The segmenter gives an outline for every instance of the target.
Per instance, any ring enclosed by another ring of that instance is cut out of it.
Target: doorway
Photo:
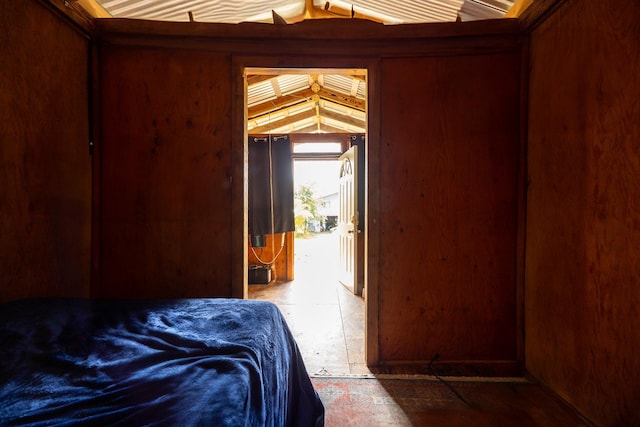
[[[296,193],[300,190],[302,175],[324,168],[330,172],[316,173],[315,185],[313,198],[316,202],[312,213],[307,207],[297,206],[296,225],[300,219],[304,220],[304,229],[286,235],[294,241],[287,243],[283,255],[293,265],[291,278],[282,271],[274,275],[277,279],[268,284],[249,284],[248,298],[268,300],[279,306],[295,336],[311,373],[332,374],[368,373],[365,360],[365,299],[339,283],[336,270],[340,249],[337,233],[337,217],[339,194],[340,155],[350,147],[349,135],[364,135],[366,131],[366,70],[306,69],[287,70],[279,69],[246,69],[246,130],[249,135],[269,135],[286,134],[291,138]],[[359,262],[364,265],[364,255],[360,253]]]

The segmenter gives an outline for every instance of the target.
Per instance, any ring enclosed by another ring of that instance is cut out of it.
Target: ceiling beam
[[[82,7],[95,18],[109,18],[113,16],[103,8],[96,0],[78,0],[79,5]]]
[[[284,95],[274,100],[270,100],[253,106],[248,108],[248,117],[253,119],[261,115],[295,105],[301,102],[305,102],[310,100],[314,93],[310,88],[308,88],[286,95]]]
[[[259,116],[252,117],[248,120],[254,122],[259,122],[264,121],[268,122],[280,120],[283,116],[287,116],[291,115],[292,111],[291,110],[295,108],[298,112],[303,109],[309,109],[315,111],[315,102],[308,100],[301,100],[303,101],[289,106],[271,110]]]
[[[278,75],[265,75],[261,74],[259,75],[253,74],[247,76],[247,84],[248,86],[252,86],[265,81],[273,79],[278,77]]]
[[[329,90],[325,88],[321,88],[318,94],[322,98],[335,103],[351,108],[361,111],[366,111],[366,100],[358,98],[337,92]]]
[[[321,122],[320,124],[313,123],[312,125],[302,128],[299,129],[294,132],[291,133],[296,134],[303,134],[307,135],[311,134],[316,135],[322,135],[322,133],[319,133],[319,130],[322,130],[322,126]]]
[[[320,108],[320,116],[328,118],[349,125],[363,129],[367,128],[366,127],[366,121],[362,120],[352,117],[331,111],[330,111],[325,108]]]
[[[364,19],[380,23],[386,23],[383,19],[354,10],[353,5],[351,10],[347,9],[334,5],[327,1],[324,6],[324,10],[331,12],[342,18],[349,18]]]
[[[276,98],[280,98],[282,95],[282,94],[280,86],[278,79],[271,79],[271,81],[270,82],[276,96]]]
[[[256,127],[248,130],[251,134],[260,133],[267,133],[275,129],[290,125],[303,120],[311,118],[316,116],[316,112],[314,108],[310,110],[288,116],[285,117],[279,120],[274,121],[261,126]]]
[[[531,4],[534,0],[516,0],[515,2],[507,12],[504,17],[507,18],[516,18],[526,10]]]
[[[353,79],[352,82],[352,86],[350,92],[350,94],[352,97],[356,97],[358,92],[360,81],[355,79]]]
[[[252,106],[248,108],[248,117],[252,120],[276,111],[286,108],[294,106],[302,102],[309,102],[314,94],[313,89],[307,88],[302,90],[271,100]],[[366,111],[366,101],[361,99],[326,89],[321,88],[318,94],[320,98],[330,102],[362,112]]]
[[[324,132],[331,133],[344,133],[348,135],[355,133],[359,133],[357,132],[353,132],[347,131],[325,123],[321,123],[320,125],[320,129]]]
[[[328,109],[317,105],[312,101],[308,101],[304,104],[309,107],[309,110],[289,115],[287,109],[298,108],[304,105],[299,103],[292,106],[275,111],[278,115],[273,118],[268,113],[260,116],[249,119],[249,129],[252,133],[259,132],[268,132],[285,126],[292,125],[300,121],[306,120],[312,117],[317,117],[318,121],[317,123],[322,124],[320,119],[325,118],[350,126],[360,129],[366,129],[366,121],[355,117]],[[251,125],[259,121],[266,121],[266,123],[252,128]],[[333,128],[339,132],[346,131],[343,129]],[[283,112],[288,115],[281,117]],[[304,129],[310,132],[314,129]]]
[[[325,68],[282,68],[272,67],[268,68],[256,67],[247,68],[247,74],[248,78],[254,79],[265,76],[276,77],[283,75],[288,75],[295,74],[300,75],[315,74],[319,75],[328,73],[330,69],[330,74],[337,75],[342,75],[351,77],[354,76],[366,76],[366,69],[358,68],[333,68],[329,69]]]

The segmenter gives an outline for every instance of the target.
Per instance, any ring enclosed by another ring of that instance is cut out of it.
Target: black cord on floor
[[[457,396],[459,400],[463,402],[466,405],[471,408],[471,404],[464,399],[451,384],[442,378],[437,374],[433,368],[433,362],[439,359],[440,355],[436,353],[429,362],[428,369],[429,374],[434,375],[436,379],[437,379],[443,384],[448,387],[453,394]]]

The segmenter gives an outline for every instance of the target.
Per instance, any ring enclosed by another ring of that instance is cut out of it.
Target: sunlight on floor
[[[366,374],[370,373],[365,364],[364,357],[364,299],[354,295],[337,281],[338,261],[338,233],[318,233],[312,239],[295,239],[295,280],[290,282],[249,286],[249,298],[272,301],[278,306],[285,317],[299,346],[309,373],[319,375],[333,375]]]

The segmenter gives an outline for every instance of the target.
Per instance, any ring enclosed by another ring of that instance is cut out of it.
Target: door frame
[[[247,143],[247,87],[244,75],[246,68],[271,68],[304,69],[306,73],[315,70],[338,69],[367,69],[367,101],[366,105],[367,119],[367,146],[364,163],[365,173],[365,229],[363,237],[365,241],[364,258],[365,316],[365,360],[368,367],[378,366],[379,358],[378,292],[379,264],[379,172],[381,140],[380,115],[380,65],[379,58],[275,56],[232,56],[232,100],[231,123],[232,129],[230,142],[232,162],[230,178],[231,196],[231,276],[230,293],[234,298],[248,298],[248,212],[248,191],[247,178],[248,166]]]

